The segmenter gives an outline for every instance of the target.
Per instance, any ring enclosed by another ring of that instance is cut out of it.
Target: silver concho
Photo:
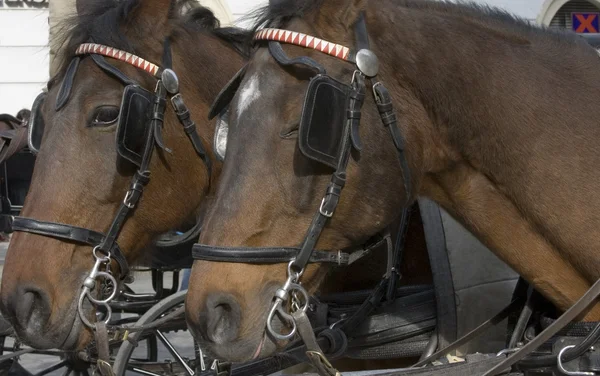
[[[379,70],[379,61],[376,55],[371,51],[367,49],[362,49],[357,52],[356,57],[356,64],[359,69],[364,75],[368,77],[372,77],[376,76]]]
[[[225,110],[218,116],[217,121],[214,139],[214,143],[213,147],[216,156],[219,161],[224,161],[226,153],[227,144],[228,126],[228,110]]]
[[[169,69],[165,69],[162,73],[161,75],[161,79],[163,84],[167,91],[171,94],[177,94],[179,91],[179,81],[177,76],[173,70]]]

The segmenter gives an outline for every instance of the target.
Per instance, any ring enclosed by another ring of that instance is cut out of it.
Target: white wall
[[[268,0],[225,0],[228,4],[230,10],[231,10],[233,18],[237,20],[242,16],[253,10],[257,8],[268,4]]]
[[[48,9],[0,9],[0,113],[16,114],[21,108],[30,108],[32,101],[48,79],[49,52],[48,41]]]

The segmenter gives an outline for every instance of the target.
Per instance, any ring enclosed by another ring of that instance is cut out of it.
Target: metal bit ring
[[[117,283],[115,278],[111,274],[104,272],[97,272],[96,278],[101,277],[109,280],[112,284],[112,289],[111,294],[106,298],[101,300],[93,297],[90,293],[90,291],[86,291],[86,295],[91,302],[98,305],[104,305],[108,304],[112,300],[113,300],[117,293]]]
[[[78,311],[80,319],[84,324],[90,328],[94,329],[95,325],[88,320],[84,313],[83,305],[83,301],[86,295],[87,296],[89,297],[89,295],[82,293],[80,296],[78,304]],[[101,305],[105,307],[106,311],[106,316],[103,322],[107,325],[110,320],[112,315],[112,311],[111,307],[107,304],[105,303],[101,303],[103,304],[98,304],[96,305]]]

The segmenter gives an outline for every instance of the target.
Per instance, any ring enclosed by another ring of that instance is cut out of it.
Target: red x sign
[[[574,31],[578,33],[598,33],[600,28],[599,21],[599,13],[588,13],[576,12],[572,14],[572,26]]]

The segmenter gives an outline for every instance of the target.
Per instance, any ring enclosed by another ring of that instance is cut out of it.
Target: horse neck
[[[582,230],[600,209],[600,205],[586,189],[573,186],[572,181],[594,183],[595,177],[589,174],[600,159],[594,151],[598,137],[597,126],[600,110],[593,98],[600,96],[600,72],[597,53],[582,41],[528,28],[502,16],[491,17],[471,8],[462,11],[418,9],[414,7],[392,6],[392,1],[383,0],[385,5],[369,13],[369,24],[377,27],[370,31],[383,64],[380,78],[391,89],[399,115],[399,126],[407,140],[407,153],[419,181],[418,194],[432,198],[447,210],[494,252],[561,309],[570,307],[598,276],[600,257],[589,255],[589,248],[597,249],[600,244]],[[556,213],[567,213],[577,221],[566,226]],[[596,307],[586,318],[600,318],[600,308]],[[573,121],[572,114],[586,114]],[[577,163],[566,163],[576,157]]]

